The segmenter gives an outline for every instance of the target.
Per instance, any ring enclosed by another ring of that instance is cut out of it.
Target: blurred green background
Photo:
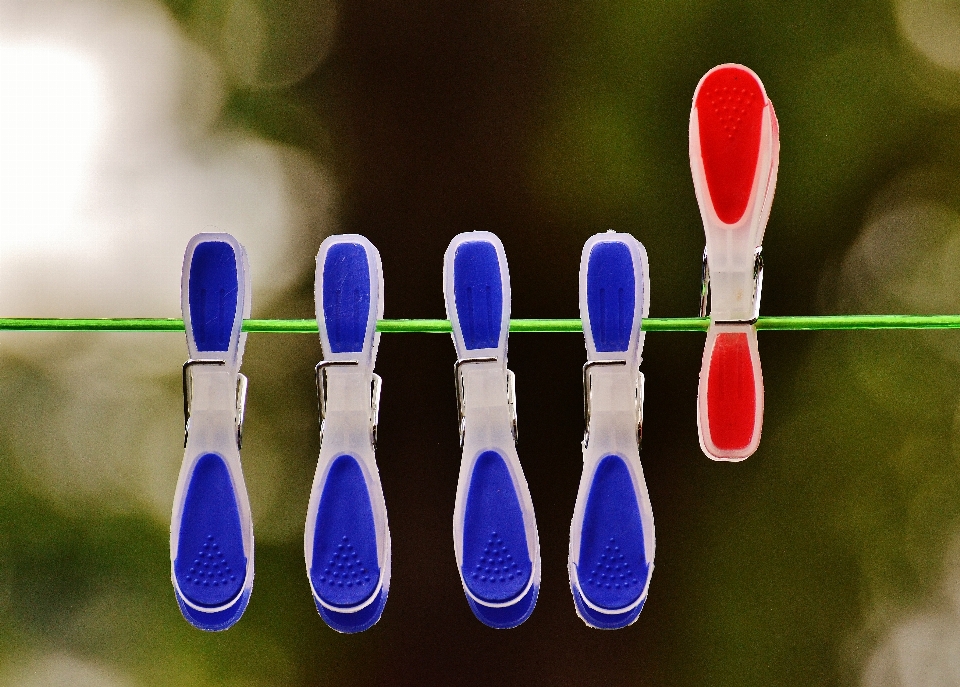
[[[178,316],[180,259],[188,236],[203,230],[232,231],[249,249],[254,271],[254,317],[313,317],[312,258],[325,235],[357,231],[371,239],[383,255],[387,318],[442,317],[442,250],[457,232],[484,229],[501,236],[510,262],[514,317],[576,317],[579,252],[588,236],[610,228],[635,234],[650,254],[653,317],[691,316],[697,311],[703,235],[688,168],[687,128],[692,92],[703,73],[720,62],[740,62],[757,71],[778,111],[782,146],[778,189],[765,239],[764,314],[960,313],[960,4],[945,0],[764,1],[668,0],[406,0],[0,0],[0,312],[13,316]],[[703,335],[652,333],[645,346],[646,395],[643,461],[657,525],[657,565],[646,607],[636,625],[614,633],[587,629],[575,614],[566,576],[567,536],[581,469],[583,338],[568,334],[515,334],[509,351],[519,397],[520,454],[536,507],[543,555],[543,586],[534,615],[517,630],[493,631],[475,621],[462,595],[453,555],[451,524],[459,457],[450,339],[444,336],[396,334],[383,336],[377,370],[384,379],[378,456],[393,537],[393,583],[382,621],[360,636],[338,636],[316,616],[303,565],[302,526],[319,444],[312,370],[321,353],[314,336],[251,334],[243,367],[250,380],[243,458],[257,536],[256,586],[247,613],[228,633],[202,634],[181,619],[169,580],[169,511],[182,453],[179,374],[187,350],[178,334],[0,334],[0,685],[327,685],[412,684],[691,685],[960,685],[960,350],[956,332],[761,333],[767,416],[760,450],[744,464],[713,464],[697,447],[695,403]]]

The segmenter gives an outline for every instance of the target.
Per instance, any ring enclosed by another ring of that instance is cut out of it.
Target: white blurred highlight
[[[254,318],[280,292],[312,271],[317,244],[331,229],[332,184],[309,155],[226,126],[222,120],[227,78],[215,60],[185,34],[159,3],[148,0],[0,0],[0,316],[47,317],[179,317],[183,251],[190,236],[202,231],[230,231],[247,247],[252,271]],[[0,391],[0,433],[19,462],[20,472],[38,492],[69,509],[78,499],[101,509],[146,511],[167,524],[182,451],[182,415],[178,373],[187,353],[183,334],[42,335],[5,333],[0,339],[0,376],[8,381]],[[256,507],[265,512],[275,490],[270,480],[260,480],[250,493]]]
[[[224,78],[213,59],[184,37],[172,19],[155,3],[112,0],[0,0],[0,126],[2,130],[0,226],[0,312],[7,316],[177,316],[179,311],[179,272],[186,240],[199,231],[225,231],[235,234],[250,254],[257,303],[300,277],[310,260],[289,260],[306,228],[326,209],[327,197],[296,195],[305,187],[329,189],[316,166],[303,153],[216,126],[224,95]]]
[[[334,0],[223,0],[215,3],[196,3],[191,12],[192,33],[203,43],[219,55],[231,78],[251,89],[267,89],[287,86],[301,80],[317,68],[329,52],[334,36],[336,9]]]
[[[949,70],[960,71],[960,4],[953,0],[899,0],[896,7],[900,28],[907,40],[928,59],[936,65]]]
[[[845,264],[848,292],[860,299],[859,308],[879,305],[878,291],[895,306],[882,303],[881,307],[897,307],[899,312],[953,312],[960,304],[960,214],[945,204],[926,200],[907,198],[871,218],[847,254]]]
[[[868,663],[863,682],[864,687],[954,687],[960,684],[960,618],[950,613],[937,612],[920,615],[900,623],[889,635]]]
[[[941,200],[937,190],[951,170],[935,167],[919,167],[906,172],[879,193],[866,224],[845,257],[841,273],[842,308],[849,312],[950,313],[960,309],[960,214],[952,204]],[[867,625],[882,628],[879,641],[863,667],[861,687],[960,687],[960,534],[945,552],[940,587],[917,607],[901,612],[875,607],[868,610],[876,618]],[[916,333],[913,340],[926,352],[956,366],[960,364],[956,340],[935,332]],[[873,401],[890,405],[889,388],[861,386],[866,398],[871,394],[883,394]],[[953,460],[945,450],[944,461]]]
[[[862,683],[864,687],[954,687],[960,684],[960,539],[955,539],[946,558],[940,597],[926,609],[915,613],[897,623],[888,633],[867,663]]]
[[[106,100],[100,71],[94,62],[80,53],[51,43],[0,44],[0,228],[0,260],[14,261],[52,250],[65,253],[91,248],[75,222],[85,183],[89,178],[97,143],[103,131]]]
[[[125,676],[91,661],[85,661],[66,654],[50,654],[39,656],[28,662],[9,666],[0,676],[0,684],[4,687],[130,687],[137,684]]]

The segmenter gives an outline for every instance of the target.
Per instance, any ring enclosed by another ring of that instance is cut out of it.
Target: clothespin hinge
[[[478,357],[459,359],[455,364],[455,376],[461,449],[464,443],[465,429],[465,387],[461,370],[464,365],[499,361],[498,357]],[[511,370],[507,369],[506,374],[507,389],[506,387],[507,400],[511,421],[511,431],[515,444],[518,440],[518,428],[516,406],[515,375]]]
[[[626,366],[627,360],[594,360],[585,362],[583,369],[584,407],[584,419],[585,425],[584,436],[582,444],[585,450],[589,445],[592,411],[591,394],[591,369],[595,367]],[[637,418],[637,424],[636,429],[638,446],[641,442],[642,436],[643,415],[644,377],[643,373],[638,373],[638,380],[635,395],[635,407]]]
[[[717,324],[755,324],[759,317],[759,313],[763,276],[763,267],[762,246],[756,248],[753,271],[754,289],[753,297],[754,311],[752,319],[746,320],[718,321]],[[708,302],[710,294],[710,271],[706,247],[703,253],[701,275],[700,303],[699,316],[705,318],[708,314]]]
[[[188,439],[193,395],[192,382],[192,375],[188,372],[195,366],[226,366],[226,361],[217,359],[190,359],[185,362],[182,368],[182,378],[184,421],[184,447],[186,447]],[[242,449],[242,437],[248,381],[247,377],[238,372],[235,414],[236,436],[238,450]]]
[[[323,427],[327,412],[327,369],[331,367],[350,367],[359,366],[359,360],[329,360],[318,362],[315,368],[315,377],[318,397],[320,433],[321,443],[323,436]],[[382,381],[378,374],[372,373],[370,401],[370,434],[371,446],[376,450],[377,443],[379,412],[379,406],[381,394]]]

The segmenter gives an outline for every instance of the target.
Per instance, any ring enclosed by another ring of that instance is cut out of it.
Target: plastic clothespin
[[[317,256],[315,299],[323,359],[315,368],[320,411],[321,448],[308,508],[304,538],[304,552],[308,578],[316,606],[325,623],[339,632],[350,633],[366,630],[379,620],[388,597],[391,567],[391,545],[386,508],[375,456],[381,379],[373,372],[379,340],[375,322],[383,315],[383,281],[380,254],[363,235],[338,235],[325,238]]]
[[[182,309],[190,358],[183,366],[185,430],[185,452],[175,494],[171,525],[171,558],[173,587],[183,616],[197,628],[209,631],[226,630],[238,620],[247,606],[254,579],[254,544],[251,512],[240,463],[240,451],[247,380],[239,371],[246,335],[241,332],[242,320],[250,315],[250,277],[246,254],[242,246],[229,234],[202,233],[192,238],[186,249],[181,284]]]
[[[713,460],[738,461],[753,455],[760,441],[763,412],[763,387],[755,324],[758,317],[762,282],[761,243],[775,189],[779,152],[778,123],[772,106],[757,75],[742,65],[724,64],[709,71],[700,81],[694,96],[690,122],[690,157],[693,180],[706,235],[702,277],[701,316],[705,316],[708,294],[711,320],[704,351],[698,393],[698,424],[701,448]]]
[[[454,516],[454,543],[457,566],[468,602],[477,618],[490,627],[506,629],[518,626],[533,612],[540,585],[539,541],[532,502],[515,447],[517,435],[514,376],[507,368],[507,342],[510,312],[510,281],[502,242],[491,232],[476,231],[457,235],[446,249],[444,261],[444,297],[458,359],[455,366],[462,454]]]
[[[580,310],[584,328],[588,360],[583,368],[585,432],[582,446],[584,465],[571,528],[568,573],[577,613],[588,626],[604,629],[618,629],[634,623],[643,608],[653,570],[655,543],[653,515],[640,461],[639,446],[642,433],[644,377],[639,370],[645,333],[641,331],[642,318],[649,312],[649,283],[647,251],[632,235],[610,232],[592,236],[583,247],[580,270]]]

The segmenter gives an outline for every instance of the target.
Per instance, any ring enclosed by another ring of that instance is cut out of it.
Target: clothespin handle
[[[755,319],[758,296],[755,271],[757,250],[761,244],[775,189],[779,155],[779,131],[773,107],[756,73],[740,65],[726,64],[713,68],[702,78],[695,91],[690,120],[690,160],[695,189],[706,234],[706,259],[709,264],[709,279],[711,290],[711,317],[716,321],[749,321]]]

